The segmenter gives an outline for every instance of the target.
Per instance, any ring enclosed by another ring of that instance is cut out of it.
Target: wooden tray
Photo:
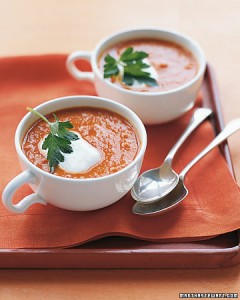
[[[215,238],[196,242],[186,243],[156,243],[120,237],[112,237],[106,238],[77,247],[65,249],[0,249],[0,267],[3,268],[215,268],[228,266],[236,264],[240,262],[240,230],[221,235]],[[203,105],[212,109],[216,113],[212,124],[218,133],[224,126],[222,116],[218,92],[213,72],[208,64],[206,71],[202,88],[202,92],[204,101]],[[221,151],[227,162],[230,170],[234,176],[229,149],[227,143],[221,145]]]

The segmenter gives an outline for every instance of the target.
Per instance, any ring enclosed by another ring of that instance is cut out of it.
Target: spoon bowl
[[[171,167],[168,161],[165,161],[161,167],[149,170],[141,174],[141,175],[135,183],[133,188],[131,190],[131,194],[134,199],[140,202],[152,203],[157,200],[160,196],[162,197],[169,193],[177,184],[179,180],[178,175]]]
[[[134,214],[147,216],[150,215],[157,215],[165,213],[167,211],[169,211],[179,205],[184,198],[188,195],[188,191],[184,183],[182,178],[179,178],[179,180],[175,188],[168,194],[161,198],[161,200],[149,203],[144,204],[140,202],[136,202],[134,205],[132,210]]]

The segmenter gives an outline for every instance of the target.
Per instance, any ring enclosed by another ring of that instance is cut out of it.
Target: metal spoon
[[[221,143],[227,138],[235,132],[240,129],[240,117],[239,119],[235,119],[228,123],[221,133],[219,133],[215,139],[199,154],[185,167],[179,175],[179,179],[178,183],[174,189],[168,194],[163,197],[157,201],[153,203],[149,203],[145,204],[138,202],[134,205],[132,210],[134,214],[142,215],[146,215],[161,214],[174,208],[181,203],[182,200],[188,195],[188,191],[184,183],[184,179],[188,171],[202,158],[210,151],[215,147]]]
[[[207,108],[197,108],[194,112],[192,117],[187,127],[179,139],[176,143],[172,148],[166,157],[163,163],[160,167],[146,171],[140,175],[134,184],[131,190],[131,194],[133,198],[137,201],[144,203],[151,203],[155,201],[169,193],[177,184],[179,179],[178,175],[172,168],[172,162],[175,155],[177,151],[187,138],[206,118],[212,114],[211,110]]]

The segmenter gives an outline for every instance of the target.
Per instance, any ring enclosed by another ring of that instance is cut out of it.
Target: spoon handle
[[[207,108],[199,108],[195,110],[189,123],[187,127],[182,134],[178,140],[172,148],[165,159],[165,161],[167,161],[170,166],[172,165],[172,161],[176,153],[181,146],[189,136],[205,119],[212,114],[212,110],[211,110]]]
[[[188,171],[202,158],[215,147],[222,143],[225,140],[231,135],[235,132],[240,129],[240,117],[229,122],[225,127],[216,137],[205,149],[201,152],[190,162],[187,165],[182,171],[179,175],[180,178],[183,179]]]

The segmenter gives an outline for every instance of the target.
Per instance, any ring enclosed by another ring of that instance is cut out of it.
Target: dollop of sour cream
[[[101,161],[101,154],[98,149],[93,146],[86,141],[81,136],[78,132],[74,132],[77,136],[78,134],[79,139],[74,141],[71,141],[71,146],[74,152],[70,153],[62,153],[64,157],[64,161],[59,163],[59,167],[67,173],[76,174],[85,172],[92,168],[95,165]],[[47,156],[47,150],[43,150],[42,147],[45,137],[38,143],[39,152],[40,151],[46,158]]]
[[[144,58],[143,61],[145,64],[149,65],[149,68],[142,69],[144,70],[142,71],[146,72],[150,73],[150,77],[156,80],[157,82],[158,78],[158,74],[156,70],[151,64],[147,58]]]

